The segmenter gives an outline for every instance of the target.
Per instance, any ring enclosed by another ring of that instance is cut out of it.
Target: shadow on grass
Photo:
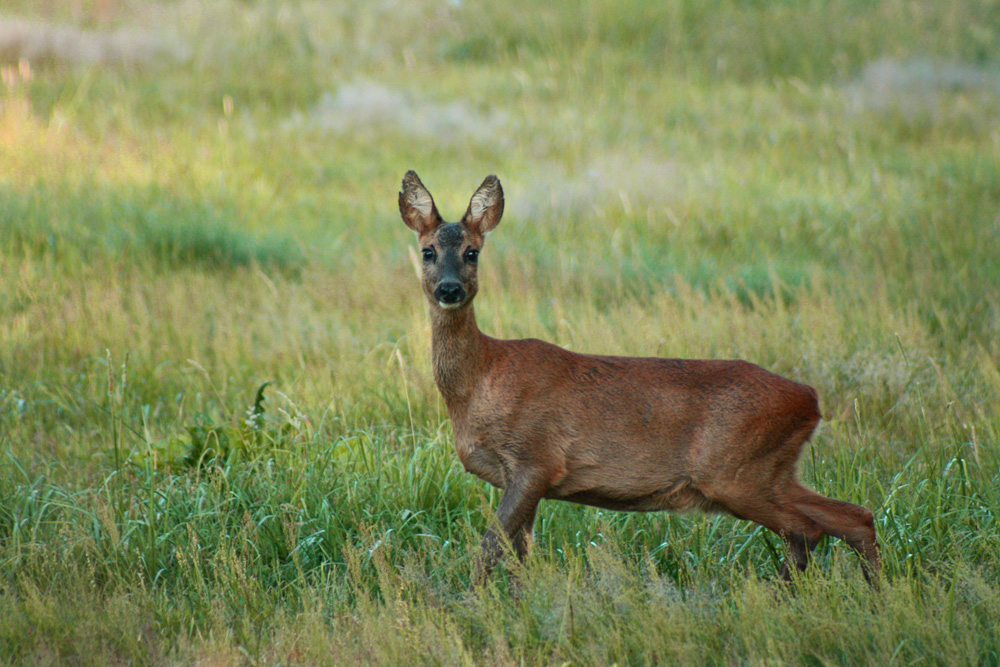
[[[196,201],[154,188],[141,190],[67,189],[41,186],[25,191],[0,186],[0,242],[10,253],[40,257],[49,256],[61,262],[87,264],[128,260],[133,264],[154,263],[169,268],[192,266],[209,270],[223,270],[255,264],[268,268],[295,273],[304,261],[304,252],[291,238],[270,234],[263,235],[239,229],[241,214],[234,205]]]

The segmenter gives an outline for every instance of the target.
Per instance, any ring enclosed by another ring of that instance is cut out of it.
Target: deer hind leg
[[[779,534],[789,547],[789,556],[783,564],[779,574],[782,579],[790,580],[792,568],[800,572],[805,570],[808,564],[810,555],[825,532],[818,523],[789,503],[773,497],[770,493],[764,492],[751,495],[732,496],[718,501],[724,508],[736,517],[757,523]]]
[[[793,482],[791,490],[777,494],[770,490],[760,491],[752,497],[747,495],[726,499],[721,503],[737,517],[753,521],[779,534],[789,544],[791,565],[801,571],[808,563],[810,553],[824,534],[842,539],[862,556],[863,573],[870,584],[876,587],[880,568],[880,560],[872,513],[863,507],[825,497]],[[787,562],[782,567],[781,576],[787,579],[792,569]]]
[[[818,544],[818,540],[808,537],[803,534],[784,534],[782,536],[789,548],[789,556],[782,565],[779,576],[782,579],[789,582],[792,578],[792,567],[799,572],[803,572],[807,568],[811,554]]]
[[[843,540],[862,557],[862,567],[865,578],[871,585],[876,586],[881,569],[881,561],[872,512],[864,507],[826,497],[797,484],[790,500],[796,509],[820,526],[824,533]]]

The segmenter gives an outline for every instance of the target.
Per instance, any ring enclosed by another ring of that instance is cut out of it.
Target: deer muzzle
[[[434,298],[442,308],[446,309],[457,308],[466,300],[466,291],[459,282],[443,282],[438,285],[434,291]]]

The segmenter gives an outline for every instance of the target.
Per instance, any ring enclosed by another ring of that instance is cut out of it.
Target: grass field
[[[1000,665],[1000,5],[991,0],[853,2],[436,1],[351,3],[247,1],[5,0],[0,21],[0,665],[568,664],[573,665]],[[772,583],[784,553],[776,535],[727,517],[624,514],[543,502],[527,566],[500,571],[479,595],[467,595],[475,550],[500,494],[464,472],[453,451],[450,423],[431,376],[429,323],[415,271],[414,240],[395,209],[400,178],[410,168],[418,170],[447,219],[457,219],[485,174],[497,173],[506,191],[507,213],[482,254],[478,323],[493,336],[545,338],[577,351],[703,358],[743,358],[818,388],[826,418],[801,461],[801,478],[821,493],[872,508],[883,547],[886,583],[878,596],[866,589],[856,556],[836,540],[821,544],[814,565],[788,589]]]

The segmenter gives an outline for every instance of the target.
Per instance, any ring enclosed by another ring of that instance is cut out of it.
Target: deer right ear
[[[463,220],[465,226],[481,234],[485,234],[495,228],[503,215],[504,207],[504,195],[499,179],[494,175],[489,175],[471,198],[469,206]]]
[[[438,213],[432,197],[415,172],[411,170],[405,174],[402,183],[402,189],[399,194],[399,207],[402,218],[406,225],[420,235],[433,230],[443,221]]]

